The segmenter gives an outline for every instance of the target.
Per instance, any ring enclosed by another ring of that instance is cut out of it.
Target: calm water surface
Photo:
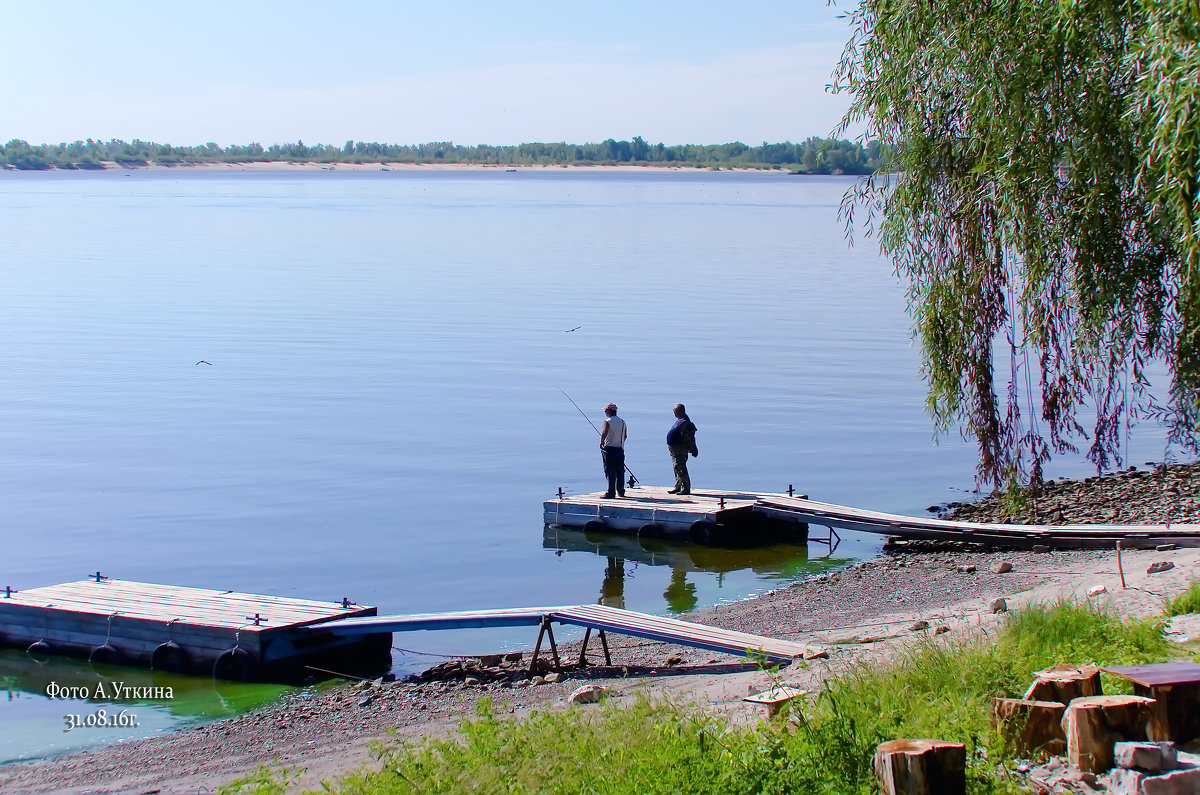
[[[871,242],[848,249],[835,213],[848,179],[703,172],[637,174],[549,170],[497,171],[280,174],[225,172],[0,173],[0,367],[0,497],[4,499],[3,585],[26,588],[71,581],[97,571],[125,579],[370,604],[397,613],[604,601],[644,612],[670,613],[746,597],[877,552],[879,539],[850,534],[832,556],[818,545],[731,552],[595,538],[543,529],[540,505],[560,487],[574,494],[604,487],[595,433],[558,389],[562,388],[599,423],[603,404],[615,400],[629,425],[628,465],[645,484],[671,482],[664,440],[674,402],[683,401],[700,430],[692,474],[696,486],[782,492],[790,484],[820,500],[919,515],[932,503],[969,498],[975,455],[956,438],[933,442],[901,288]],[[41,732],[78,708],[39,697],[36,674],[10,655],[0,659],[11,697],[1,707],[0,760],[61,750]],[[531,646],[530,632],[506,631],[396,635],[398,671],[425,668],[441,655]],[[158,711],[154,730],[213,713],[146,706]]]

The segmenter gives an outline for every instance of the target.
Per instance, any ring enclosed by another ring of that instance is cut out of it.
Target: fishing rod
[[[585,419],[600,437],[602,433],[583,410],[579,406],[562,388],[556,385],[556,388],[566,397]],[[632,488],[640,482],[626,463],[625,469],[630,475],[628,486]]]
[[[573,405],[597,433],[599,436],[601,432],[588,416],[568,394],[560,387],[555,386]]]

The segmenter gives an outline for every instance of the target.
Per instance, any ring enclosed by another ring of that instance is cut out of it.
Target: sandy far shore
[[[106,171],[191,172],[377,172],[382,171],[425,172],[471,172],[490,171],[495,172],[564,171],[580,173],[702,173],[731,172],[791,175],[787,169],[761,169],[717,168],[685,166],[609,165],[506,165],[439,163],[332,163],[277,161],[234,163],[190,163],[173,165],[153,164],[129,166],[106,160],[103,164]],[[4,172],[27,174],[45,172],[4,169]],[[51,173],[65,170],[52,168]],[[85,171],[68,170],[77,173],[89,173]]]
[[[779,682],[817,694],[824,680],[859,664],[885,660],[945,626],[937,642],[957,642],[991,635],[1005,614],[990,611],[993,599],[1005,598],[1009,609],[1063,599],[1090,602],[1126,616],[1160,615],[1166,599],[1183,591],[1200,575],[1200,549],[1124,551],[1119,568],[1115,551],[996,552],[962,550],[891,553],[843,571],[785,587],[754,599],[723,605],[684,617],[691,621],[804,642],[829,654],[791,666],[775,677],[731,656],[630,638],[610,636],[614,665],[571,669],[561,683],[500,687],[443,683],[377,685],[365,690],[351,685],[298,691],[268,709],[158,737],[32,763],[0,766],[0,791],[132,792],[203,792],[264,765],[303,772],[294,787],[317,790],[360,765],[374,764],[366,744],[393,729],[398,740],[449,735],[482,697],[490,697],[503,713],[519,716],[535,709],[565,709],[570,692],[587,683],[603,686],[619,701],[646,693],[699,704],[738,723],[761,719],[764,710],[742,700]],[[1200,636],[1200,615],[1173,619],[1169,637],[1180,642]],[[1172,562],[1168,572],[1149,574],[1151,563]],[[578,658],[578,648],[559,648],[565,659]],[[1000,561],[1011,563],[1011,571],[998,572]],[[591,662],[600,654],[592,645]]]

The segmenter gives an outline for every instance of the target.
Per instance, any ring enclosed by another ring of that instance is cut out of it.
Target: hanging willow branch
[[[1148,116],[1200,130],[1196,110],[1177,94],[1200,100],[1196,46],[1185,59],[1155,29],[1195,42],[1195,0],[1138,3],[1096,0],[1054,4],[1032,0],[865,0],[848,16],[853,32],[835,76],[835,89],[853,95],[842,129],[855,125],[898,152],[893,174],[867,178],[842,203],[849,234],[858,207],[908,287],[909,308],[922,349],[929,410],[940,433],[956,426],[978,443],[980,484],[1039,483],[1046,460],[1081,447],[1099,471],[1122,464],[1121,441],[1129,416],[1158,416],[1174,424],[1176,440],[1195,445],[1191,430],[1200,378],[1200,278],[1196,181],[1200,134],[1182,151]],[[1164,361],[1172,377],[1171,403],[1159,405],[1150,397],[1147,364]],[[1177,95],[1142,97],[1148,63],[1161,81],[1174,79]],[[1151,165],[1183,162],[1168,180]],[[1170,151],[1147,155],[1147,141]]]

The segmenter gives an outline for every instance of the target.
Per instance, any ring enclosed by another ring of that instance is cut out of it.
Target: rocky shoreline
[[[1079,480],[1047,481],[1039,493],[1024,498],[1028,513],[1014,517],[1006,515],[1004,498],[990,497],[975,503],[931,506],[931,511],[950,518],[968,521],[1032,524],[1155,524],[1194,523],[1200,520],[1200,462],[1170,465],[1150,465],[1146,470],[1133,466],[1115,473]]]
[[[390,733],[399,740],[448,735],[486,696],[504,713],[520,715],[535,709],[564,709],[571,694],[582,686],[604,687],[616,698],[631,698],[642,692],[666,692],[744,721],[756,720],[761,712],[741,699],[773,682],[767,674],[738,658],[612,635],[609,640],[614,665],[596,665],[600,650],[592,644],[590,667],[569,666],[561,675],[528,675],[528,658],[500,657],[442,663],[414,682],[369,682],[317,686],[293,692],[270,708],[166,735],[25,764],[0,765],[0,791],[135,792],[197,792],[254,772],[261,765],[303,772],[294,785],[313,790],[360,765],[372,763],[367,741]],[[838,572],[797,583],[756,598],[688,614],[687,620],[811,644],[815,659],[785,671],[786,683],[811,690],[819,689],[821,680],[859,661],[885,658],[920,632],[932,631],[962,638],[1001,619],[992,606],[1001,599],[1011,608],[1033,601],[1060,598],[1098,598],[1113,609],[1129,614],[1158,613],[1166,596],[1183,589],[1200,570],[1200,550],[1131,550],[1124,552],[1129,589],[1121,590],[1115,554],[1108,551],[1003,552],[958,547],[926,551],[898,550]],[[1200,493],[1200,465],[1180,465],[1157,471],[1128,470],[1109,477],[1048,485],[1038,500],[1039,513],[1060,511],[1064,522],[1122,522],[1195,521]],[[1002,500],[955,508],[959,518],[981,521],[1002,520]],[[1173,563],[1163,574],[1142,574],[1163,558]],[[578,646],[559,646],[564,660],[579,658]],[[1200,633],[1181,624],[1180,632]]]

